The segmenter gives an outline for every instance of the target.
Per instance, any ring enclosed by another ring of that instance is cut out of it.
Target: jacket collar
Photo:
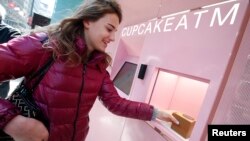
[[[90,55],[88,59],[88,64],[94,64],[98,67],[101,72],[103,72],[106,68],[106,54],[102,52],[98,51],[94,50],[96,51],[93,51]],[[85,52],[87,51],[87,46],[84,39],[79,36],[77,37],[76,38],[76,51],[81,55]]]

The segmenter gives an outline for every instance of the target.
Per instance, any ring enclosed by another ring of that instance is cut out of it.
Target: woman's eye
[[[112,32],[112,29],[108,28],[107,29],[108,32]]]

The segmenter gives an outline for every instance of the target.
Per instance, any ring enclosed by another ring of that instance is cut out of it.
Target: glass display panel
[[[128,95],[129,95],[133,81],[135,74],[137,66],[138,65],[129,62],[125,62],[115,77],[113,81],[115,86],[123,92]]]

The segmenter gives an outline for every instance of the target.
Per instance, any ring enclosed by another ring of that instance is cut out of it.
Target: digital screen
[[[138,65],[129,62],[125,62],[115,77],[113,81],[115,86],[118,88],[123,92],[128,95],[129,95],[133,81],[135,74],[137,66]]]

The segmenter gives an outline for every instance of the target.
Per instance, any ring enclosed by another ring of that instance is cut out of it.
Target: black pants
[[[10,88],[9,81],[5,81],[7,82],[1,82],[0,85],[0,98],[4,98],[8,95],[9,89]]]

